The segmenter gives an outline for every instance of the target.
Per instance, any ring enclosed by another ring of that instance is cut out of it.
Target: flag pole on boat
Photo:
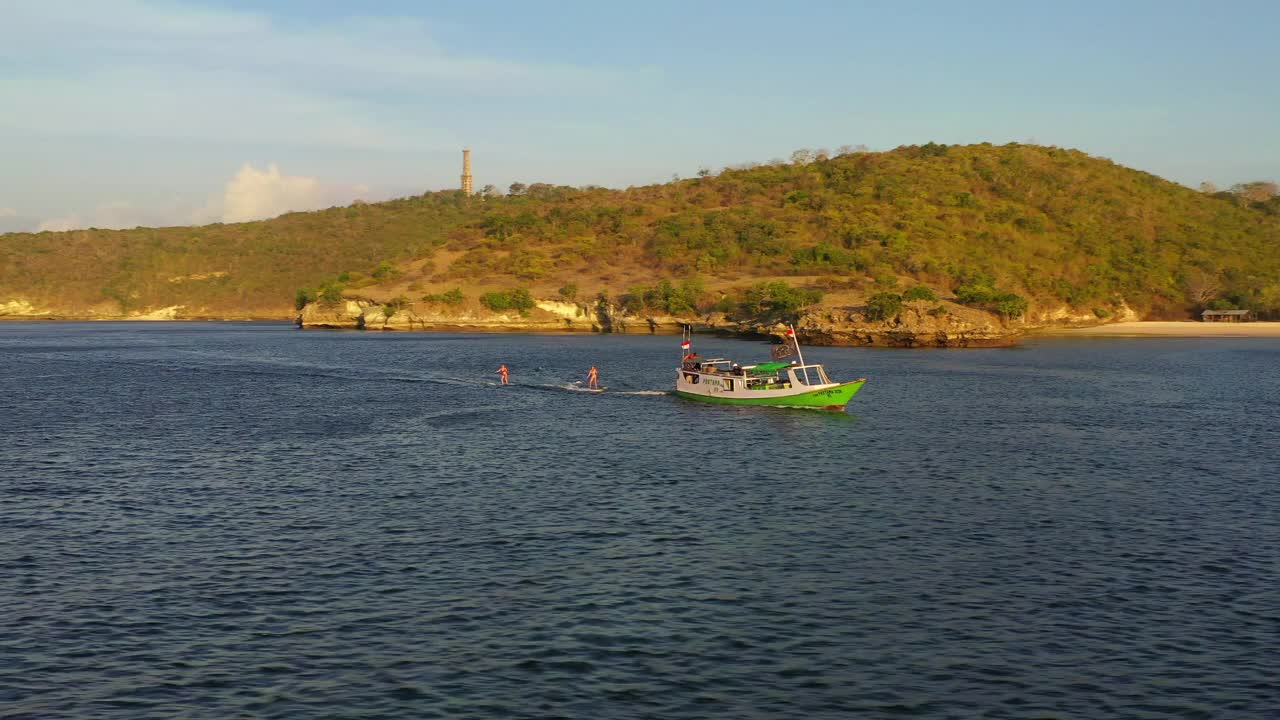
[[[795,333],[793,325],[788,324],[787,337],[793,344],[798,358],[801,365],[805,365],[802,353],[799,345],[798,338]]]

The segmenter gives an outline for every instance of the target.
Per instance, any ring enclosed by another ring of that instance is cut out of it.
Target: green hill
[[[896,294],[918,283],[972,304],[1016,315],[1025,308],[1068,307],[1105,317],[1122,303],[1154,317],[1181,317],[1206,305],[1249,307],[1266,314],[1280,312],[1280,198],[1232,193],[1205,194],[1074,150],[1022,145],[942,146],[931,143],[878,153],[863,152],[724,171],[716,175],[624,190],[516,184],[508,196],[466,197],[455,191],[307,213],[243,225],[0,235],[0,305],[19,299],[66,315],[179,306],[192,316],[288,316],[298,290],[400,295],[411,302],[457,288],[466,296],[525,287],[536,296],[609,294],[643,306],[700,305],[761,301],[761,280],[809,289],[792,301]]]

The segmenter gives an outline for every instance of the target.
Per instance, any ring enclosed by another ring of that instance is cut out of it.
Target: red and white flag
[[[691,346],[691,342],[687,339],[682,341],[681,346],[682,350],[689,350]]]
[[[788,327],[782,342],[773,346],[771,352],[773,359],[781,359],[796,353],[796,343],[795,334],[792,328]]]

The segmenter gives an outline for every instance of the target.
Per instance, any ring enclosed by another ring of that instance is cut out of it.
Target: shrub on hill
[[[903,305],[903,296],[893,293],[877,293],[869,298],[867,305],[866,317],[871,320],[885,320],[895,317],[901,312]]]
[[[462,304],[465,300],[465,296],[460,288],[453,288],[443,293],[437,294],[427,294],[422,296],[422,301],[430,303],[441,303],[452,306],[456,306]]]
[[[740,292],[739,310],[744,315],[758,315],[763,313],[782,316],[791,316],[805,307],[821,302],[823,295],[820,291],[793,287],[784,281],[773,281],[754,285]]]
[[[937,301],[937,296],[930,288],[923,286],[913,286],[902,294],[902,301]]]
[[[983,275],[977,275],[955,289],[957,300],[963,304],[988,309],[1009,317],[1021,317],[1029,307],[1028,300],[1020,295],[996,289],[992,277]]]
[[[344,287],[338,282],[333,281],[322,284],[317,293],[317,298],[322,304],[332,305],[341,301]]]
[[[496,291],[483,294],[480,298],[480,302],[489,309],[495,312],[500,312],[508,310],[515,310],[523,314],[537,305],[527,288],[518,288],[510,291]]]
[[[316,293],[307,289],[298,289],[295,295],[295,301],[294,306],[296,310],[300,310],[317,299]]]

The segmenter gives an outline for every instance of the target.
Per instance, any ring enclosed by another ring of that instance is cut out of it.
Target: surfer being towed
[[[496,373],[500,375],[500,381],[502,385],[509,385],[509,371],[505,363],[500,365]]]
[[[598,389],[598,370],[594,365],[590,367],[587,378],[587,386],[591,389]]]

